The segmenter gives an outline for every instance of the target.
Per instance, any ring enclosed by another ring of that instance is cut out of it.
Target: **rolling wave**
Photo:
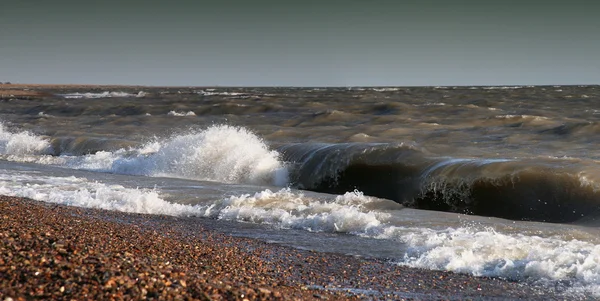
[[[523,159],[464,159],[435,157],[413,145],[356,143],[352,144],[296,144],[279,147],[286,161],[290,161],[290,182],[298,188],[330,193],[343,193],[347,191],[358,190],[372,196],[390,199],[409,207],[522,220],[554,222],[573,222],[588,216],[596,216],[600,210],[600,192],[598,184],[593,180],[583,176],[583,171],[570,163],[559,160]]]

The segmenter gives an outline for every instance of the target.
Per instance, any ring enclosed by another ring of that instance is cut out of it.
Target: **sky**
[[[84,84],[111,84],[173,86],[405,86],[600,84],[600,1],[466,1],[336,0],[244,1],[240,0],[156,1],[70,1],[1,0],[0,5],[0,80],[17,83]]]

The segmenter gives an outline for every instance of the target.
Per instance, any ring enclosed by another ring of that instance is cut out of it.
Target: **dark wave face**
[[[411,146],[384,144],[295,144],[279,147],[286,161],[293,162],[291,182],[299,188],[331,193],[342,193],[356,189],[366,194],[396,201],[408,207],[506,218],[510,219],[553,222],[572,222],[597,213],[600,206],[600,192],[594,184],[584,182],[577,169],[559,160],[549,161],[494,159],[457,159],[433,157]]]
[[[153,159],[151,150],[141,155],[139,149],[152,141],[176,140],[183,145],[187,143],[171,137],[201,137],[196,134],[211,126],[224,124],[248,129],[278,152],[287,169],[290,185],[302,189],[334,193],[359,190],[369,195],[393,200],[408,207],[535,221],[570,222],[597,216],[600,204],[600,153],[596,146],[600,144],[600,88],[596,86],[544,86],[540,87],[417,87],[395,88],[274,88],[116,87],[111,92],[103,88],[31,88],[40,90],[36,97],[2,99],[0,103],[0,119],[6,128],[32,132],[48,140],[49,146],[41,146],[43,155],[83,157],[101,152],[123,151],[108,156],[117,163],[103,162],[103,170],[126,170],[133,174],[144,174],[150,165],[146,164],[143,171],[136,171],[137,164],[119,168],[114,165]],[[186,177],[203,178],[193,172],[212,170],[215,179],[228,179],[209,167],[214,162],[200,162],[197,168],[180,167]],[[188,148],[211,147],[210,142],[189,142]],[[260,162],[244,162],[243,166],[249,170],[259,170]],[[6,143],[5,149],[31,154],[32,150],[16,148]],[[225,158],[241,156],[229,149],[221,149]],[[169,167],[173,159],[165,154],[161,164]],[[192,154],[202,153],[201,149],[185,150]],[[219,151],[213,149],[214,157],[220,157]],[[179,157],[178,162],[194,160]]]

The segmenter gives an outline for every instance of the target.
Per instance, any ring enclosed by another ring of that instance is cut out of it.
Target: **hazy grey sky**
[[[427,1],[382,0],[378,1],[335,0],[309,1],[181,1],[63,1],[3,0],[0,4],[0,80],[25,83],[83,83],[100,84],[300,86],[415,85],[523,85],[546,84],[600,84],[600,5],[595,1]]]

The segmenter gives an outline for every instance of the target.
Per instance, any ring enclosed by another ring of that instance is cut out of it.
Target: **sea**
[[[481,86],[397,87],[169,87],[33,86],[43,95],[38,97],[4,95],[0,101],[0,194],[60,204],[136,213],[193,217],[212,221],[221,232],[304,249],[379,258],[401,266],[503,278],[578,298],[600,299],[600,86]]]

